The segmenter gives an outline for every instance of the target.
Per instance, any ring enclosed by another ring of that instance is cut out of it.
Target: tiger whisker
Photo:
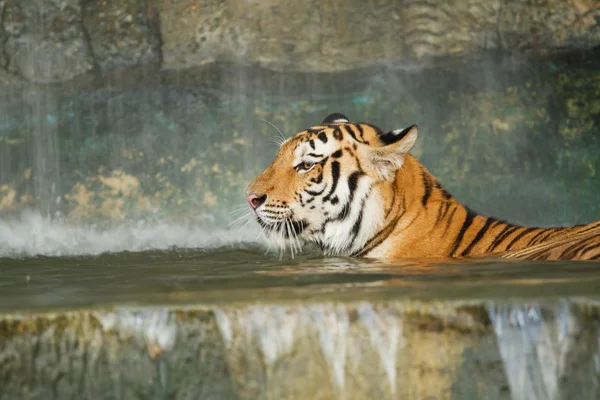
[[[290,251],[292,259],[294,259],[295,253],[295,247],[294,243],[292,239],[292,230],[290,224],[289,219],[285,218],[285,223],[287,234],[290,239],[288,242],[290,246]]]
[[[283,141],[282,143],[286,141],[286,139],[282,132],[274,124],[267,120],[259,117],[255,117],[262,121],[267,123],[276,129],[279,133]]]
[[[297,249],[297,254],[301,253],[302,251],[302,245],[301,241],[298,236],[298,235],[294,229],[293,230],[293,225],[291,221],[290,220],[290,224],[292,225],[292,236],[294,241],[295,241]]]
[[[297,255],[300,251],[296,238],[295,232],[292,225],[292,221],[289,219],[287,221],[288,223],[290,234],[289,233],[290,238],[290,243],[294,248]]]
[[[243,230],[252,220],[253,219],[248,219],[248,222],[247,220],[245,224],[238,228],[237,229],[238,232]]]
[[[240,213],[244,212],[248,212],[248,211],[247,207],[246,209],[241,209],[234,212],[231,212],[229,215],[230,218],[237,218],[240,214]]]
[[[268,254],[270,251],[272,246],[272,242],[268,240],[267,241],[268,246],[266,250],[263,254],[264,255]],[[261,236],[265,235],[266,229],[264,226],[260,228],[262,229],[257,237],[257,241]],[[266,235],[265,238],[266,240]]]
[[[285,239],[283,239],[283,243],[279,246],[280,252],[280,260],[284,258],[283,257],[285,253],[285,247],[286,249],[285,243]],[[285,237],[284,236],[283,231],[283,224],[280,224],[277,228],[277,230],[281,238]]]
[[[284,140],[283,140],[278,137],[275,137],[268,139],[269,142],[275,144],[276,146],[281,147],[284,142]]]
[[[247,218],[251,218],[252,215],[249,211],[248,213],[244,214],[228,224],[228,228],[229,226],[231,228],[238,224],[242,222]]]
[[[302,243],[298,236],[297,232],[295,230],[294,233],[294,237],[300,250],[301,252],[302,250]]]
[[[247,210],[248,210],[248,205],[246,204],[242,204],[244,205],[240,205],[234,208],[233,211],[229,212],[228,215],[231,215],[236,214],[242,211]]]
[[[297,234],[293,227],[293,223],[291,219],[289,219],[291,234],[292,232],[291,237],[292,241],[294,242],[297,250],[296,253],[300,253],[302,250],[302,246]]]

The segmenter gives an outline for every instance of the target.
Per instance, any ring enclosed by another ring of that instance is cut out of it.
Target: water
[[[0,220],[0,257],[23,257],[41,255],[53,256],[74,255],[95,255],[107,252],[162,250],[173,247],[188,248],[207,248],[246,241],[255,241],[258,235],[258,230],[255,224],[248,224],[245,229],[209,228],[193,222],[139,221],[134,224],[123,224],[108,228],[91,224],[75,224],[58,221],[41,215],[37,212],[27,212],[14,219]]]
[[[201,224],[146,221],[112,227],[64,223],[33,212],[0,223],[0,395],[6,398],[35,398],[51,389],[58,398],[309,398],[391,398],[596,399],[600,385],[600,276],[597,262],[525,262],[493,259],[371,260],[352,258],[326,258],[310,247],[292,259],[288,251],[281,256],[257,239],[258,232],[253,222],[240,229],[209,229]]]
[[[372,298],[403,297],[419,299],[453,300],[458,299],[510,299],[516,301],[533,298],[554,299],[577,297],[597,299],[600,292],[600,277],[597,272],[597,263],[556,262],[539,264],[488,260],[466,261],[447,260],[382,262],[352,259],[324,259],[316,255],[302,255],[281,260],[275,255],[265,255],[262,246],[237,246],[210,249],[127,252],[94,256],[48,257],[41,256],[19,260],[1,258],[3,280],[0,284],[3,300],[0,309],[6,311],[29,309],[117,304],[160,304],[180,301],[201,302],[264,299],[281,300],[316,296],[323,299]]]
[[[123,397],[164,398],[166,392],[176,398],[204,398],[208,392],[217,398],[311,398],[397,398],[502,398],[525,399],[597,398],[600,369],[600,276],[597,263],[573,262],[522,263],[489,259],[467,260],[413,260],[383,261],[343,258],[324,258],[310,250],[293,259],[266,252],[262,244],[229,236],[229,243],[198,248],[106,253],[96,255],[30,256],[19,258],[0,258],[0,337],[4,337],[3,357],[11,362],[0,364],[0,372],[18,371],[22,363],[9,354],[21,354],[37,364],[22,378],[0,374],[6,394],[22,398],[22,384],[40,391],[51,388],[61,395]],[[58,370],[65,374],[58,385],[48,381]]]
[[[95,256],[29,257],[22,259],[1,258],[0,262],[2,274],[0,311],[32,310],[113,305],[126,305],[230,302],[281,301],[304,299],[339,300],[383,300],[391,298],[433,300],[465,300],[508,299],[515,302],[577,298],[596,300],[600,298],[600,277],[597,263],[573,262],[527,263],[492,259],[464,260],[410,260],[386,261],[344,258],[323,258],[315,252],[297,255],[293,260],[288,255],[281,258],[275,253],[266,254],[263,246],[252,242],[245,244],[232,244],[211,248],[157,250],[141,252],[108,253]]]

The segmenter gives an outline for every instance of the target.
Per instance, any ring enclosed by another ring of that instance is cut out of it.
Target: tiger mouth
[[[259,224],[262,228],[270,232],[275,232],[281,235],[286,239],[292,236],[297,237],[308,227],[308,222],[301,220],[300,221],[287,218],[284,220],[272,221],[266,221],[258,215],[256,217]]]

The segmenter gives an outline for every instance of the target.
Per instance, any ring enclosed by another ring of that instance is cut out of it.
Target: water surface
[[[288,253],[281,258],[277,253],[265,253],[265,248],[256,244],[232,244],[210,249],[180,249],[111,253],[92,256],[37,256],[18,259],[0,258],[0,311],[6,311],[120,305],[179,304],[238,302],[244,303],[307,300],[382,300],[401,299],[476,300],[491,299],[520,302],[535,299],[551,300],[584,297],[589,300],[600,298],[600,264],[591,262],[522,262],[488,259],[464,260],[404,260],[384,261],[344,258],[324,258],[314,251],[291,258]]]

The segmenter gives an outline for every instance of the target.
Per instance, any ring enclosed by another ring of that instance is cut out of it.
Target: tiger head
[[[386,132],[368,123],[352,123],[343,115],[336,113],[330,115],[321,123],[297,134],[283,143],[274,162],[248,186],[246,196],[258,222],[271,240],[282,242],[297,239],[318,243],[328,255],[350,255],[359,252],[366,242],[382,228],[385,218],[384,200],[391,195],[393,182],[409,151],[415,143],[418,133],[416,125],[403,129]]]

